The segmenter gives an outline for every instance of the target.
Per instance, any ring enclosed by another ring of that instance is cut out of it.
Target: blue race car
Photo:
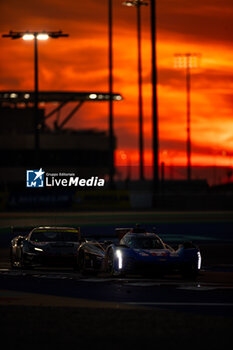
[[[160,237],[156,234],[147,232],[143,229],[137,227],[134,229],[127,228],[121,229],[117,229],[119,240],[117,244],[107,241],[103,242],[93,241],[87,241],[81,244],[78,251],[78,267],[81,272],[85,273],[89,271],[104,271],[109,273],[114,276],[120,276],[128,274],[153,274],[162,275],[168,273],[177,272],[186,277],[196,277],[201,267],[201,255],[199,249],[191,242],[186,242],[180,245],[177,250],[164,243]]]

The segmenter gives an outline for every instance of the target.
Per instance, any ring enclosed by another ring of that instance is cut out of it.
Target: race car
[[[160,237],[154,233],[146,232],[146,230],[136,227],[135,229],[129,228],[116,229],[119,239],[118,243],[91,241],[82,242],[78,250],[77,264],[79,269],[82,273],[86,273],[90,271],[102,271],[107,272],[114,276],[122,276],[128,274],[153,274],[162,275],[174,272],[179,273],[185,277],[196,277],[201,267],[201,254],[199,249],[191,242],[186,242],[180,245],[177,250],[164,243]]]
[[[79,228],[63,227],[50,227],[45,226],[33,228],[26,236],[19,235],[11,240],[10,259],[12,268],[25,268],[41,266],[75,266],[77,260],[76,258],[77,252],[81,239],[80,230]]]

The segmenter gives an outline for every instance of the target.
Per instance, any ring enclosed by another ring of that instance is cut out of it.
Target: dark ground
[[[5,348],[9,346],[29,345],[34,348],[38,348],[42,346],[76,346],[80,349],[89,349],[93,348],[110,349],[128,348],[133,347],[148,349],[152,347],[162,346],[163,348],[171,347],[186,346],[190,349],[197,348],[205,343],[208,348],[215,349],[223,349],[232,342],[232,335],[231,335],[233,324],[232,319],[220,317],[213,317],[193,315],[155,309],[151,310],[88,309],[82,308],[10,306],[7,307],[1,306],[2,323],[1,330],[2,333],[1,340]]]

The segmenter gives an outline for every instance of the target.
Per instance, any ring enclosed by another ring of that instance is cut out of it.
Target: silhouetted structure
[[[2,91],[0,94],[0,113],[2,124],[0,130],[0,150],[1,154],[0,173],[0,180],[1,184],[7,184],[17,182],[25,186],[25,170],[30,169],[35,169],[43,167],[46,171],[70,171],[78,173],[80,176],[107,175],[109,172],[109,138],[107,132],[94,130],[72,130],[64,127],[74,114],[81,106],[86,101],[109,101],[109,94],[97,92],[42,92],[39,94],[40,102],[57,102],[56,106],[49,114],[45,115],[45,109],[39,108],[40,140],[40,147],[36,166],[35,163],[34,132],[34,112],[33,103],[34,97],[32,92],[28,91]],[[54,122],[54,129],[47,127],[46,120],[57,113],[69,102],[73,102],[72,109],[63,119],[57,118]],[[123,98],[118,94],[113,94],[113,100],[120,100]]]

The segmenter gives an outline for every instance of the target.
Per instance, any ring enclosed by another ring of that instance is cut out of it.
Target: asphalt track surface
[[[228,316],[233,317],[233,287],[232,272],[201,271],[200,276],[194,281],[185,280],[178,276],[167,276],[163,279],[155,278],[145,278],[137,276],[130,276],[127,278],[114,278],[107,276],[83,276],[78,273],[66,270],[25,270],[19,271],[4,269],[0,269],[0,283],[1,287],[0,298],[1,301],[8,300],[8,304],[21,303],[23,294],[12,294],[12,292],[25,293],[29,293],[35,295],[35,299],[32,305],[37,305],[36,296],[40,295],[52,296],[75,299],[79,301],[79,306],[86,305],[94,306],[97,302],[106,303],[106,308],[109,303],[124,306],[130,306],[151,308],[158,307],[156,308],[182,311],[203,314]]]
[[[42,213],[35,214],[25,213],[1,213],[0,218],[0,226],[2,230],[0,237],[0,303],[9,305],[14,304],[27,303],[28,298],[23,297],[29,294],[32,305],[37,305],[39,299],[43,306],[43,302],[38,296],[47,296],[62,298],[61,304],[66,304],[70,299],[75,306],[75,299],[79,306],[93,307],[101,303],[102,307],[113,304],[119,307],[156,308],[212,315],[221,315],[225,317],[233,317],[233,214],[228,212],[206,213],[148,213],[85,213],[81,214],[67,213],[60,214]],[[140,276],[127,276],[127,278],[114,278],[104,275],[95,275],[82,276],[78,273],[71,270],[59,269],[11,270],[9,266],[9,258],[8,254],[9,244],[12,235],[9,229],[12,225],[28,226],[33,225],[80,225],[82,229],[90,234],[96,233],[105,236],[117,226],[130,226],[139,221],[151,229],[154,225],[164,232],[162,238],[167,237],[166,242],[176,245],[180,240],[191,239],[200,244],[204,264],[201,272],[195,281],[185,280],[178,275],[172,275],[161,278],[144,278]],[[54,302],[50,297],[50,303]]]

